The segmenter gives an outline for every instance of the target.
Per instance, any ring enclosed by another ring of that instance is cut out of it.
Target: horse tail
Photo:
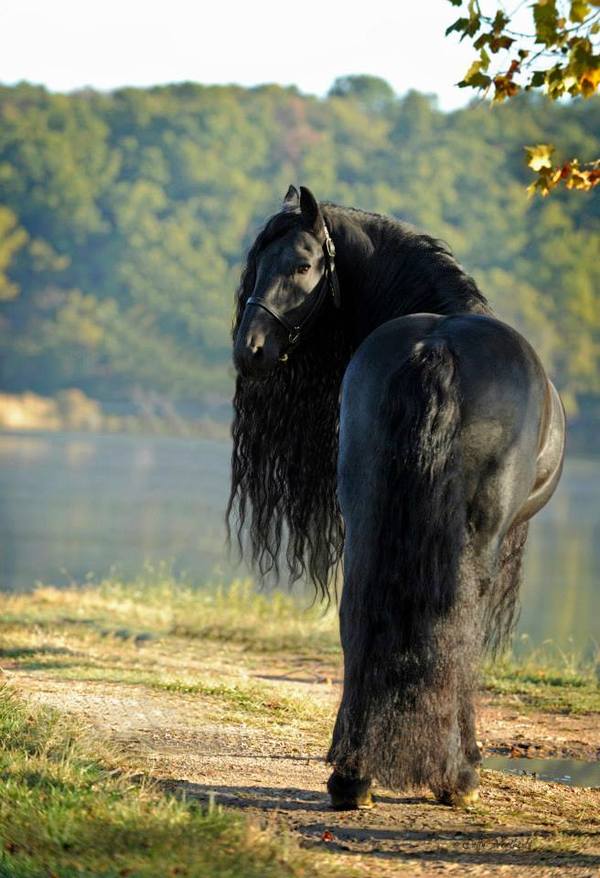
[[[374,778],[394,789],[426,785],[440,791],[456,785],[462,765],[460,692],[471,692],[475,682],[476,598],[465,574],[467,547],[466,507],[460,441],[461,405],[456,358],[445,340],[433,335],[416,344],[410,357],[390,376],[373,430],[379,430],[379,441],[374,452],[375,486],[363,520],[370,522],[348,554],[340,617],[345,656],[344,693],[328,758],[342,774]]]
[[[521,584],[524,550],[528,534],[529,521],[513,526],[506,535],[500,547],[497,572],[493,588],[489,591],[484,621],[485,638],[484,643],[488,653],[495,658],[507,648],[519,616],[519,593]]]

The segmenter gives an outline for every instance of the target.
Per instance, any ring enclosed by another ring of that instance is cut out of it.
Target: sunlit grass
[[[0,651],[0,666],[6,659],[31,670],[45,668],[62,677],[123,682],[208,696],[211,680],[169,666],[169,657],[187,649],[190,662],[209,659],[227,649],[242,651],[247,666],[257,657],[272,656],[274,662],[298,658],[338,667],[341,658],[335,608],[325,611],[319,606],[281,592],[257,593],[250,580],[237,580],[227,587],[209,587],[200,590],[173,579],[158,570],[127,584],[111,577],[97,585],[60,589],[42,586],[30,594],[3,596],[0,620],[4,646]],[[600,690],[597,676],[599,660],[563,652],[549,642],[536,649],[520,647],[519,658],[509,655],[484,667],[484,688],[493,696],[513,698],[526,709],[571,713],[600,712]],[[303,707],[290,703],[288,713],[303,719]],[[274,700],[261,690],[246,700]],[[238,700],[238,714],[244,713]]]
[[[575,651],[565,651],[549,640],[537,648],[524,649],[522,643],[519,658],[507,655],[494,663],[489,663],[485,669],[485,684],[487,691],[500,696],[514,696],[526,707],[550,712],[583,714],[600,712],[600,653],[584,658]]]
[[[324,874],[323,858],[302,851],[285,832],[262,828],[256,822],[215,807],[206,809],[193,802],[179,800],[162,792],[158,786],[140,780],[116,753],[94,735],[93,746],[87,731],[73,720],[49,709],[27,705],[5,686],[0,692],[0,875],[21,878],[43,875],[115,878],[127,875],[155,877],[180,875],[222,878],[278,878],[282,876],[314,876]],[[327,857],[326,874],[339,874],[334,862]]]
[[[283,694],[272,686],[255,681],[225,682],[187,673],[183,668],[177,673],[166,673],[160,669],[151,670],[127,665],[127,657],[118,663],[104,660],[96,663],[87,661],[76,661],[58,666],[38,661],[24,661],[19,664],[21,670],[49,670],[55,679],[134,686],[143,686],[154,691],[172,693],[182,696],[194,696],[194,704],[199,697],[211,702],[211,712],[214,719],[220,719],[230,725],[251,723],[255,727],[266,727],[273,736],[285,737],[289,730],[304,730],[312,734],[318,733],[324,738],[329,731],[334,719],[333,709],[327,709],[301,698]]]
[[[237,580],[227,586],[198,589],[156,573],[127,583],[108,578],[97,585],[63,589],[42,586],[30,594],[3,596],[3,623],[28,621],[29,625],[70,627],[74,625],[124,639],[140,640],[163,636],[174,636],[234,643],[263,652],[311,652],[321,655],[339,652],[336,614],[332,608],[327,613],[317,604],[279,592],[268,594],[257,593],[251,580]]]

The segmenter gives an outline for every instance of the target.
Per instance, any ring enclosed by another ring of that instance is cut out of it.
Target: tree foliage
[[[458,87],[477,89],[485,95],[491,94],[493,102],[502,102],[523,92],[541,88],[552,101],[568,96],[588,98],[594,95],[600,85],[600,57],[596,38],[600,31],[600,0],[537,0],[527,7],[530,13],[529,29],[524,32],[516,29],[514,14],[507,14],[502,4],[475,0],[448,0],[465,13],[446,29],[446,34],[458,33],[461,40],[468,38],[478,53]],[[552,154],[556,149],[550,144],[540,144],[526,148],[528,165],[537,176],[528,189],[531,194],[538,192],[544,196],[561,183],[568,189],[590,190],[600,183],[600,158],[583,164],[577,157],[553,164]],[[523,7],[522,3],[514,9],[516,14]]]
[[[0,89],[0,337],[2,381],[6,389],[51,394],[73,385],[101,399],[128,399],[139,389],[156,391],[176,401],[227,398],[231,387],[229,338],[233,299],[242,255],[291,182],[308,184],[322,198],[394,215],[447,240],[504,317],[518,325],[537,346],[571,404],[599,394],[598,359],[600,348],[600,261],[597,257],[598,207],[593,193],[576,194],[562,189],[549,201],[523,199],[522,143],[555,143],[559,149],[585,156],[599,153],[600,107],[598,100],[545,106],[537,95],[520,94],[491,113],[482,104],[447,114],[437,111],[433,99],[413,91],[400,99],[371,77],[337,84],[326,100],[302,96],[295,90],[272,86],[250,89],[185,84],[146,90],[124,89],[108,95],[85,91],[67,97],[24,84]]]
[[[336,79],[329,91],[329,97],[354,98],[365,110],[382,111],[395,100],[395,94],[391,86],[384,79],[370,75],[347,75]]]

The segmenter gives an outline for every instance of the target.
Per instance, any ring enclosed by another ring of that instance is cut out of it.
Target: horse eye
[[[306,274],[310,269],[310,265],[308,264],[301,264],[296,269],[297,273],[302,274]]]

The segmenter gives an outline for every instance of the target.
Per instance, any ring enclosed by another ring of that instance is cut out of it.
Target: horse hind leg
[[[476,740],[475,727],[475,710],[472,698],[469,693],[461,693],[458,708],[458,726],[460,741],[456,751],[457,764],[451,774],[453,779],[451,783],[432,789],[437,799],[441,804],[459,807],[467,807],[475,803],[479,797],[479,776],[481,761],[481,754]]]
[[[408,779],[416,748],[422,761],[429,766],[432,777],[428,782],[423,774],[418,786],[428,783],[437,800],[442,804],[463,807],[473,804],[478,797],[480,755],[475,736],[475,710],[473,700],[475,675],[471,671],[476,645],[469,637],[479,642],[482,631],[473,636],[468,629],[474,617],[469,607],[460,602],[449,616],[439,622],[430,642],[431,647],[438,657],[430,684],[417,694],[418,702],[414,707],[415,714],[422,714],[418,724],[421,733],[416,737],[407,727],[402,746],[390,747],[386,730],[387,722],[394,723],[391,712],[383,718],[378,746],[395,752],[397,770],[391,769],[392,775]],[[359,759],[362,738],[370,733],[359,723],[360,703],[353,698],[360,675],[356,673],[356,656],[361,654],[355,642],[356,632],[350,622],[357,614],[345,612],[343,597],[341,617],[342,641],[346,657],[346,683],[344,696],[333,734],[332,747],[334,770],[327,785],[334,810],[362,809],[372,807],[370,759],[366,765]],[[437,744],[432,748],[426,740],[432,730]],[[389,775],[381,777],[375,769],[378,779],[386,785]],[[404,788],[413,785],[402,782],[398,787],[392,782],[392,788]],[[350,596],[353,587],[348,583],[346,599]],[[460,658],[468,654],[468,661],[464,665]],[[390,711],[396,711],[398,706],[389,705]]]
[[[528,530],[528,523],[514,525],[499,543],[491,569],[479,559],[479,564],[471,566],[470,586],[465,590],[471,594],[465,600],[472,605],[465,614],[477,620],[477,624],[464,629],[460,638],[462,645],[470,649],[473,655],[479,657],[486,649],[494,653],[505,646],[510,636],[517,614],[522,561]],[[481,755],[476,736],[476,714],[474,702],[478,680],[476,676],[470,676],[462,680],[458,688],[459,695],[458,716],[463,762],[454,772],[455,782],[441,789],[433,789],[440,803],[458,806],[468,806],[477,801]],[[464,636],[471,632],[470,644]],[[482,555],[489,559],[490,551]]]
[[[455,763],[453,770],[447,772],[452,781],[444,785],[432,787],[432,791],[440,803],[459,807],[466,807],[475,803],[479,797],[480,768],[482,759],[480,750],[476,740],[475,721],[475,707],[472,692],[463,690],[459,693],[458,714],[458,727],[459,741],[453,754]]]
[[[480,780],[479,775],[481,756],[475,740],[474,707],[471,697],[459,693],[455,715],[452,722],[448,723],[449,733],[447,737],[447,747],[442,768],[434,782],[429,785],[439,804],[461,807],[467,807],[475,803],[479,797],[478,789]]]
[[[449,736],[445,775],[440,783],[432,784],[432,790],[441,804],[465,807],[473,804],[478,800],[479,774],[481,762],[481,755],[476,736],[476,718],[475,699],[479,681],[479,664],[484,641],[483,607],[480,594],[480,583],[476,566],[473,562],[472,549],[469,545],[465,550],[461,565],[461,573],[456,605],[447,621],[441,636],[440,652],[449,656],[454,652],[455,658],[452,662],[455,675],[454,689],[456,693],[455,717],[450,726],[454,732]]]

